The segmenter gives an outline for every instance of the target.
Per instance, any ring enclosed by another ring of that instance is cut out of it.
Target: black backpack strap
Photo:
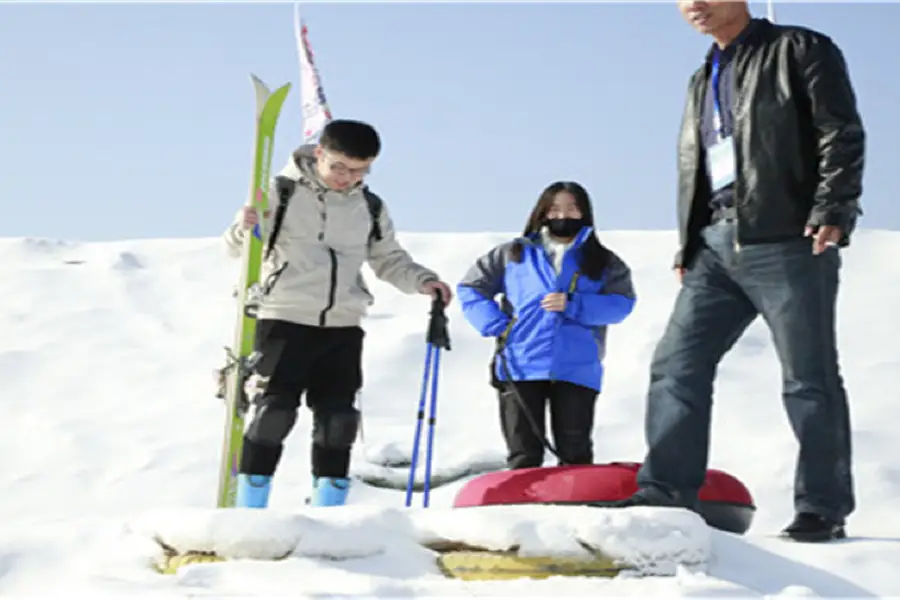
[[[296,186],[296,182],[286,176],[275,176],[275,180],[278,202],[274,216],[272,228],[268,237],[265,258],[269,257],[273,249],[284,218],[288,203],[294,192]]]
[[[267,239],[266,258],[270,256],[282,225],[288,203],[293,194],[296,187],[296,181],[284,176],[276,176],[275,181],[278,200],[274,215],[272,228]],[[372,223],[369,235],[369,242],[381,240],[383,236],[380,225],[380,216],[383,204],[383,200],[376,194],[364,186],[363,192],[371,218]]]
[[[382,237],[382,233],[380,223],[380,216],[383,204],[383,200],[366,186],[364,186],[363,191],[367,204],[371,218],[372,223],[369,236],[369,244],[373,241],[381,241]]]

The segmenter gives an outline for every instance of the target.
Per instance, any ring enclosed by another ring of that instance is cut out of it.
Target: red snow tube
[[[602,507],[610,503],[627,498],[637,491],[636,475],[641,463],[618,463],[547,467],[492,472],[473,478],[460,489],[454,501],[454,507],[523,504],[570,504]],[[699,493],[699,513],[711,527],[741,535],[749,529],[755,512],[752,495],[740,480],[720,470],[710,469]]]

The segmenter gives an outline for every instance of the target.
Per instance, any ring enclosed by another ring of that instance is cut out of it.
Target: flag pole
[[[777,22],[774,3],[774,0],[767,0],[767,12],[768,20],[773,23]]]

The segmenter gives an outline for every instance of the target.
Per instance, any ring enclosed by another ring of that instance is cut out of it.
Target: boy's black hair
[[[354,120],[341,119],[329,122],[324,129],[319,140],[319,145],[325,149],[333,152],[342,154],[353,159],[366,160],[377,157],[381,149],[380,137],[374,127],[366,123]]]

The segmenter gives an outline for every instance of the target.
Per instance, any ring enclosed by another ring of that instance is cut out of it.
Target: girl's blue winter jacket
[[[498,245],[476,261],[456,287],[465,319],[485,337],[505,337],[503,352],[513,380],[549,380],[566,381],[601,391],[607,325],[621,323],[633,310],[636,299],[630,269],[618,256],[611,252],[609,264],[599,282],[578,274],[578,254],[583,243],[594,230],[585,226],[564,255],[558,274],[541,241],[540,233]],[[568,292],[567,304],[563,312],[546,311],[541,305],[542,297],[553,292]],[[523,244],[522,261],[518,263],[509,259],[509,251],[516,241]],[[501,381],[507,380],[501,359],[494,364],[494,376]],[[495,299],[499,293],[504,295],[502,308]]]

